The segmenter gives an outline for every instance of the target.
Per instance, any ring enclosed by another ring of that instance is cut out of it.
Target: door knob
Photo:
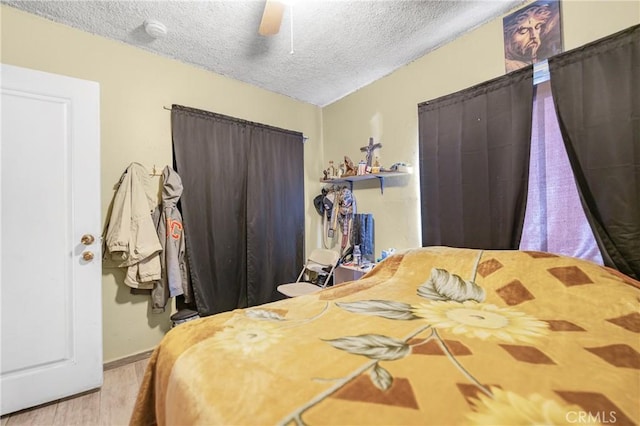
[[[93,252],[89,251],[86,251],[82,253],[82,257],[86,262],[90,261],[94,259],[94,255]]]
[[[85,245],[92,245],[95,240],[94,236],[90,234],[86,234],[81,237],[81,243]]]

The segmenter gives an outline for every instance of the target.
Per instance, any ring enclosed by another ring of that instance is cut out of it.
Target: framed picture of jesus
[[[505,59],[505,69],[507,73],[548,58],[563,51],[563,44],[561,34],[561,25],[560,4],[559,0],[541,0],[530,4],[503,18],[503,24]]]

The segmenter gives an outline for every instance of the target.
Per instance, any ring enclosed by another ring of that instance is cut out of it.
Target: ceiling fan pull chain
[[[293,54],[294,52],[293,41],[293,5],[290,5],[290,43],[291,47],[290,54]]]

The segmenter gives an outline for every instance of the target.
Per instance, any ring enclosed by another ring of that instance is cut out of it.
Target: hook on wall
[[[152,168],[152,173],[151,171],[150,176],[162,176],[162,173],[160,172],[156,169],[156,165],[154,164]]]

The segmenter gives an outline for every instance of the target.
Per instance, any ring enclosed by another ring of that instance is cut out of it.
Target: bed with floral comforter
[[[410,250],[387,259],[360,280],[329,288],[318,293],[186,322],[168,333],[151,357],[130,423],[137,425],[165,424],[248,425],[333,425],[580,424],[638,424],[640,420],[640,283],[615,271],[584,261],[540,252],[479,250],[433,247]]]

